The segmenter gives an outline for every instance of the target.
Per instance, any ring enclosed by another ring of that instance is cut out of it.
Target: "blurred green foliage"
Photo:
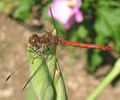
[[[119,52],[120,50],[120,27],[119,29],[120,25],[120,12],[119,14],[120,10],[120,5],[118,1],[116,0],[100,0],[95,3],[92,3],[95,5],[93,5],[95,13],[94,11],[94,21],[92,25],[93,26],[93,30],[95,35],[93,39],[94,40],[93,43],[102,45],[106,45],[109,41],[112,41],[114,43],[114,47],[117,52]],[[91,65],[89,69],[90,72],[94,72],[97,66],[102,63],[103,59],[101,55],[100,54],[101,51],[99,51],[93,50],[93,53],[91,57],[90,58],[90,65]]]
[[[114,46],[116,52],[120,52],[120,17],[120,5],[119,1],[115,0],[97,0],[99,1],[91,0],[83,0],[81,10],[83,12],[84,16],[84,20],[82,23],[78,23],[74,25],[74,27],[70,30],[69,31],[67,35],[68,36],[67,39],[69,39],[71,42],[75,37],[77,40],[77,42],[84,42],[88,38],[91,40],[90,43],[101,45],[108,45],[109,42],[111,42],[115,45]],[[103,62],[103,58],[101,54],[102,52],[102,50],[88,49],[87,52],[88,60],[90,65],[89,70],[90,73],[93,73],[99,65]]]
[[[23,19],[24,20],[28,19],[30,14],[30,12],[32,5],[32,0],[22,0],[22,2],[21,3],[15,11],[14,13],[14,17]]]
[[[47,0],[0,0],[0,10],[2,10],[6,12],[7,13],[12,13],[15,18],[19,18],[23,20],[27,20],[30,16],[30,13],[32,9],[32,7],[39,4],[40,6],[43,5],[49,1]]]
[[[90,38],[91,39],[91,43],[101,45],[106,45],[110,42],[113,42],[114,46],[116,52],[120,52],[120,17],[120,5],[119,1],[115,0],[97,0],[99,1],[91,0],[85,0],[82,2],[82,6],[81,9],[84,15],[84,22],[79,24],[76,24],[69,32],[69,39],[71,40],[76,37],[77,39],[77,41],[81,42],[81,40],[84,41],[86,41],[86,38]],[[103,61],[103,57],[101,55],[102,50],[93,50],[89,49],[87,52],[88,60],[90,65],[89,70],[90,73],[92,73],[96,70],[97,66],[101,64]],[[85,28],[80,28],[83,27]]]
[[[10,12],[14,7],[19,5],[20,3],[20,1],[18,0],[0,0],[0,10],[2,10],[7,13],[11,13]]]
[[[118,52],[120,51],[120,1],[118,0],[82,0],[82,3],[81,10],[83,13],[84,17],[84,21],[81,23],[77,23],[68,31],[64,31],[66,39],[71,41],[75,38],[77,42],[83,42],[87,40],[88,37],[91,41],[89,42],[92,43],[100,45],[106,45],[110,42],[112,42],[117,53]],[[47,12],[51,2],[54,0],[19,0],[21,1],[15,0],[4,0],[0,1],[0,9],[4,10],[2,11],[10,12],[11,10],[11,8],[16,8],[13,13],[14,17],[23,19],[24,20],[28,19],[29,18],[32,7],[39,4],[42,8],[41,13],[42,11],[42,18],[45,19],[49,20],[51,21],[49,17],[47,16]],[[88,50],[89,53],[87,53],[88,59],[90,65],[89,70],[90,73],[92,73],[96,70],[97,66],[101,64],[103,62],[103,58],[101,55],[102,50]],[[57,22],[57,28],[59,25],[61,29],[63,25],[62,25]]]

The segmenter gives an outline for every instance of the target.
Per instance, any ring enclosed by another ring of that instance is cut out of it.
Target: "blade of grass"
[[[120,73],[120,57],[116,62],[112,70],[111,71],[99,85],[92,93],[87,99],[88,100],[95,100],[103,90],[106,86],[112,82]]]

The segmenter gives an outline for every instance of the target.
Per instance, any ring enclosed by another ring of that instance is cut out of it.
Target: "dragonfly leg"
[[[35,53],[38,53],[38,55],[32,59],[32,64],[34,63],[34,59],[35,59],[41,56],[44,56],[44,54],[45,52],[50,50],[50,48],[47,48],[47,49],[44,46],[41,50],[41,47],[35,50],[32,51],[32,50],[29,50],[29,52],[35,52]],[[44,45],[45,46],[45,45]]]
[[[34,50],[26,50],[29,52],[34,52]]]
[[[51,49],[49,48],[48,48],[44,51],[49,51]]]
[[[34,51],[32,47],[28,47],[32,50],[26,50],[29,52],[35,52],[35,49]]]
[[[34,64],[34,59],[38,58],[36,57],[35,56],[32,60],[32,64]]]
[[[43,56],[46,51],[49,51],[49,47],[48,49],[41,52],[39,52],[39,54],[35,57],[32,59],[32,64],[34,64],[34,59],[39,58],[37,57]]]
[[[42,55],[37,55],[36,57],[32,58],[32,64],[34,64],[34,59],[35,59],[41,56]]]
[[[41,67],[41,63],[38,67],[29,79],[24,86],[22,90],[22,93],[28,84],[36,74],[40,69]]]
[[[27,46],[32,49],[34,49],[30,46]]]

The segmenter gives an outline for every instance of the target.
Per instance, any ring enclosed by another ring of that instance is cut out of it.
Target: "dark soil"
[[[0,100],[26,100],[27,88],[24,92],[20,92],[28,78],[29,78],[29,71],[28,64],[24,64],[19,72],[16,73],[8,82],[6,87],[4,83],[7,76],[9,74],[22,64],[25,61],[26,57],[26,50],[29,36],[34,32],[31,32],[31,31],[17,23],[16,21],[11,19],[3,13],[0,13],[0,81]],[[103,79],[105,77],[95,78],[96,75],[104,75],[111,70],[111,65],[107,65],[101,68],[97,71],[95,75],[89,75],[87,72],[88,62],[87,64],[85,53],[86,49],[80,48],[77,49],[75,53],[74,53],[68,48],[64,50],[62,54],[58,57],[62,71],[64,74],[65,78],[65,82],[67,90],[67,92],[69,100],[86,100],[86,99],[93,91]],[[111,84],[107,86],[104,90],[96,100],[120,100],[120,81],[118,81],[114,87]],[[50,26],[47,21],[46,23],[47,23],[45,28],[49,28],[48,30],[52,28],[48,26]],[[75,59],[79,54],[80,58]]]

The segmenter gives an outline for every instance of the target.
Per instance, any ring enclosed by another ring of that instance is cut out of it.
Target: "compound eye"
[[[29,39],[29,43],[34,46],[36,46],[37,42],[39,42],[39,38],[38,38],[37,34],[33,34]]]
[[[30,43],[35,43],[36,41],[35,40],[37,39],[33,38],[30,38]]]

